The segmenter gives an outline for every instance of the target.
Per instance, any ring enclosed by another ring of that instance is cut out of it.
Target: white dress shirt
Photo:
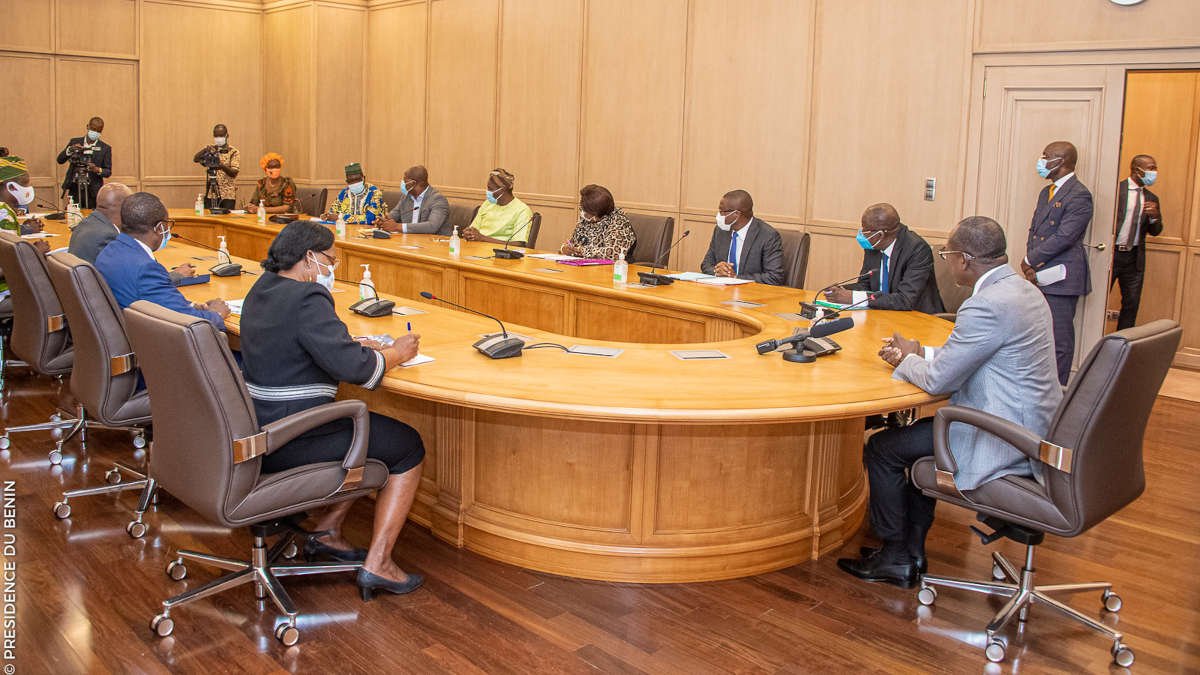
[[[1140,242],[1134,241],[1129,241],[1141,216],[1144,199],[1142,192],[1142,186],[1138,185],[1131,176],[1127,181],[1127,188],[1126,207],[1124,217],[1116,239],[1116,245],[1135,246]]]
[[[425,187],[419,196],[413,197],[410,192],[410,196],[413,200],[413,208],[410,223],[402,223],[401,230],[403,233],[407,234],[407,224],[416,223],[420,221],[420,209],[424,198],[428,193],[428,187]]]
[[[750,231],[753,226],[753,218],[746,225],[739,230],[731,232],[731,247],[732,245],[732,234],[737,233],[736,249],[734,253],[734,257],[737,262],[736,267],[737,273],[741,273],[744,245]],[[726,253],[726,261],[728,261],[728,250]]]

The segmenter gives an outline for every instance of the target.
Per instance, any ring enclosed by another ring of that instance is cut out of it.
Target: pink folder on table
[[[612,265],[614,261],[608,259],[594,258],[584,259],[561,260],[557,262],[567,265],[578,266]]]

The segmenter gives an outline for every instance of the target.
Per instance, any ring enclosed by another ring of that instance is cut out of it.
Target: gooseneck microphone
[[[364,298],[353,304],[349,308],[351,311],[360,315],[374,318],[391,315],[395,305],[394,301],[380,298],[376,288],[372,285],[368,285],[373,295],[373,298]],[[339,279],[335,277],[335,281],[339,281],[353,285],[354,282]],[[363,287],[359,282],[359,289]]]
[[[473,347],[486,356],[493,359],[501,359],[521,356],[526,343],[521,338],[509,335],[503,323],[499,318],[439,297],[427,291],[423,291],[419,293],[423,299],[438,301],[470,313],[485,317],[497,322],[501,329],[501,334],[486,336],[473,344]]]
[[[833,284],[831,284],[819,290],[813,297],[813,301],[819,299],[820,294],[832,288],[842,286],[847,283],[856,282],[872,276],[877,272],[873,269],[866,272]]]
[[[526,229],[532,222],[532,216],[524,225],[514,230],[507,239],[503,248],[494,248],[494,257],[498,259],[519,259],[524,257],[524,251],[509,249],[510,244],[518,232]]]
[[[833,284],[831,284],[819,290],[815,293],[811,302],[801,302],[800,305],[801,310],[800,315],[806,319],[814,320],[818,318],[823,308],[817,307],[814,303],[818,301],[820,295],[832,288],[871,277],[876,273],[876,270],[869,270],[869,271]],[[837,316],[836,311],[829,316]]]
[[[213,276],[222,277],[230,277],[240,275],[243,271],[241,264],[233,262],[226,253],[217,248],[199,241],[177,234],[172,231],[171,236],[203,248],[217,252],[217,264],[208,269]],[[222,256],[226,257],[225,261],[221,261]]]
[[[641,283],[647,286],[668,285],[674,282],[674,279],[667,275],[663,274],[657,274],[654,270],[663,263],[673,249],[681,242],[690,235],[690,229],[684,231],[681,236],[664,251],[652,263],[650,272],[638,272],[639,279]]]
[[[40,207],[49,209],[52,212],[43,217],[48,220],[64,220],[66,215],[65,211],[61,211],[57,206],[39,197],[35,193],[35,198],[34,203]]]

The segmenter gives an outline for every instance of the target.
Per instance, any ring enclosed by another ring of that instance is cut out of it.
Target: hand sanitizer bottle
[[[613,279],[614,285],[622,286],[628,283],[628,263],[623,257],[614,261],[613,272]]]
[[[260,200],[257,210],[257,220],[260,225],[265,225],[266,221],[266,215],[265,202],[262,200]]]
[[[362,278],[359,285],[359,289],[360,299],[373,299],[377,297],[376,289],[372,279],[368,264],[361,264],[364,269]]]
[[[461,241],[457,225],[453,230],[449,243],[449,252],[452,257],[459,257],[461,250]]]
[[[346,235],[346,222],[344,214],[338,213],[335,225],[336,236],[340,239],[344,239]]]
[[[219,235],[220,242],[218,252],[218,264],[231,262],[231,257],[227,246],[226,237],[223,235]]]
[[[194,207],[194,211],[196,216],[202,216],[204,211],[204,206],[203,193],[197,195],[196,201]]]

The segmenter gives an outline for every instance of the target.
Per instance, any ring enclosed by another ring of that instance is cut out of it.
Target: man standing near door
[[[1117,198],[1116,229],[1114,236],[1113,272],[1110,289],[1113,283],[1119,284],[1121,296],[1121,306],[1117,330],[1134,327],[1139,307],[1145,268],[1145,240],[1147,235],[1156,236],[1161,234],[1163,227],[1158,197],[1148,189],[1156,180],[1158,171],[1155,159],[1149,155],[1139,154],[1132,159],[1129,177],[1119,183]]]
[[[1040,287],[1051,310],[1058,375],[1061,384],[1067,385],[1075,348],[1074,318],[1079,297],[1091,292],[1089,268],[1083,240],[1093,215],[1093,201],[1091,193],[1074,175],[1078,154],[1074,145],[1065,141],[1057,141],[1047,145],[1037,163],[1037,173],[1052,183],[1040,192],[1031,222],[1026,245],[1027,252],[1020,269],[1027,279]]]

